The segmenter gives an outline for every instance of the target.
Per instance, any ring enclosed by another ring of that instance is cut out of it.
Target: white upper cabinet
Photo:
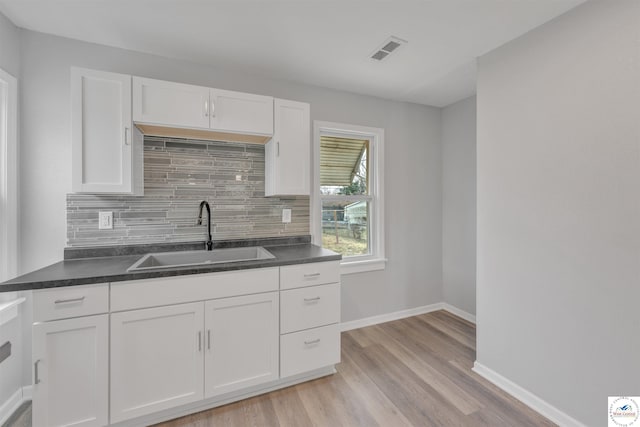
[[[265,146],[265,196],[274,196],[310,195],[310,105],[306,103],[276,99],[274,99],[274,135],[271,141]]]
[[[133,118],[134,122],[189,128],[209,129],[209,88],[197,86],[138,77],[133,77]]]
[[[71,72],[72,129],[72,188],[74,192],[89,193],[141,194],[143,189],[142,182],[142,141],[132,128],[131,99],[131,76],[119,74],[72,67]]]
[[[150,79],[138,77],[133,77],[133,120],[147,132],[152,132],[157,130],[148,126],[158,126],[164,128],[179,128],[238,134],[269,136],[273,135],[273,98],[271,97],[224,90]],[[181,136],[206,137],[203,133],[186,134],[185,132],[174,135]]]
[[[217,89],[210,89],[210,96],[211,107],[210,116],[210,128],[217,131],[239,133],[244,133],[262,135],[273,135],[273,121],[274,101],[272,97],[237,92]]]

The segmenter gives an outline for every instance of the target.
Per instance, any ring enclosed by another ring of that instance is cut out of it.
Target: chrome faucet
[[[206,247],[207,251],[211,251],[213,248],[213,244],[211,232],[211,211],[209,203],[206,201],[201,201],[199,208],[199,214],[198,218],[197,225],[202,225],[202,217],[203,207],[206,207],[207,215],[207,231],[208,239],[206,242]]]

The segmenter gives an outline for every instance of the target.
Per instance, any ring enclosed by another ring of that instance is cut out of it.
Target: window
[[[17,82],[15,78],[0,69],[0,281],[8,280],[17,274],[17,144],[16,138],[17,122]]]
[[[324,122],[314,122],[314,187],[312,203],[313,242],[343,255],[342,274],[383,269],[385,263],[384,252],[383,205],[382,193],[383,173],[382,157],[384,133],[383,129]]]

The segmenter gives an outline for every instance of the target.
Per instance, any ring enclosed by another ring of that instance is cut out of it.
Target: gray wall
[[[21,271],[26,272],[60,260],[66,240],[66,194],[71,192],[71,169],[69,69],[72,65],[268,95],[311,103],[312,120],[322,120],[385,128],[385,149],[386,239],[388,263],[385,271],[343,276],[342,319],[346,321],[415,307],[442,301],[441,264],[441,243],[442,239],[440,109],[413,104],[390,101],[316,87],[263,78],[240,70],[226,70],[51,36],[23,30],[22,51],[22,156],[21,167],[22,193],[21,212],[23,223],[20,233],[23,250]]]
[[[478,185],[477,189],[478,271],[477,280],[478,362],[518,384],[578,420],[591,426],[606,425],[608,395],[637,395],[640,382],[638,327],[640,323],[640,190],[640,2],[623,0],[614,2],[589,2],[479,59],[478,94]]]
[[[471,97],[451,105],[442,110],[442,132],[443,238],[442,242],[443,270],[443,294],[445,302],[471,314],[476,313],[476,135],[476,97]]]
[[[0,327],[0,346],[9,340],[12,344],[12,355],[0,364],[0,406],[2,406],[15,392],[19,390],[22,384],[21,372],[22,366],[23,351],[22,322],[21,315]],[[20,80],[20,30],[11,23],[4,15],[0,13],[0,68]],[[0,303],[9,296],[0,295]],[[10,298],[13,299],[16,295],[11,293]],[[18,313],[22,313],[21,307]]]
[[[1,13],[0,14],[0,68],[17,78],[19,77],[20,71],[20,40],[21,30],[18,28]]]

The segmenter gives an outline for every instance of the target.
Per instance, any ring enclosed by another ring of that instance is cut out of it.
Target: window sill
[[[355,261],[348,261],[342,260],[340,268],[341,275],[345,275],[366,272],[376,271],[385,269],[387,260],[386,258],[378,258],[374,259]]]

